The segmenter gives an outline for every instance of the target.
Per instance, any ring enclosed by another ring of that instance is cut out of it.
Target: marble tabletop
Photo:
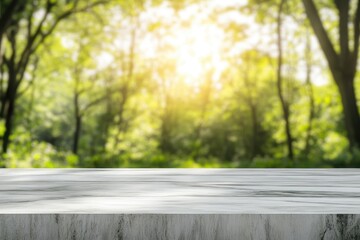
[[[98,213],[125,214],[129,213],[176,214],[333,214],[341,213],[360,214],[360,170],[356,169],[0,169],[0,214],[25,213]]]

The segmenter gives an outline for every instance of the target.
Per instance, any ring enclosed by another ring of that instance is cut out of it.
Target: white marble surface
[[[355,214],[360,214],[360,170],[354,169],[184,169],[48,169],[1,169],[0,174],[0,214],[30,213],[56,213],[141,214],[336,214],[340,213]]]

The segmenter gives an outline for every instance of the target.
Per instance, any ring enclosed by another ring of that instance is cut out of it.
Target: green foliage
[[[1,167],[78,167],[101,168],[134,167],[157,168],[213,168],[249,167],[254,168],[360,167],[360,151],[355,149],[350,152],[344,126],[340,96],[334,84],[327,80],[330,74],[314,38],[310,36],[313,50],[310,54],[313,73],[311,78],[315,106],[313,119],[309,120],[310,109],[309,88],[304,79],[306,57],[304,53],[304,36],[308,31],[300,1],[288,1],[284,14],[284,93],[290,107],[295,159],[287,159],[286,137],[283,125],[283,115],[276,87],[276,32],[274,26],[278,1],[250,1],[246,6],[239,4],[222,5],[215,1],[173,0],[133,1],[118,0],[103,4],[98,1],[51,1],[51,11],[35,41],[40,47],[32,50],[22,79],[18,81],[15,114],[12,123],[11,145],[0,161]],[[1,38],[4,52],[0,61],[0,99],[4,98],[9,81],[8,77],[11,69],[4,62],[13,56],[16,61],[20,60],[22,51],[28,42],[29,33],[34,33],[36,28],[28,29],[29,24],[39,24],[47,1],[24,1],[24,9],[19,10],[13,20],[19,20],[15,44],[11,45],[10,29]],[[5,115],[0,115],[0,134],[2,142],[6,130]],[[73,11],[56,25],[56,30],[49,32],[57,18],[68,11]],[[333,5],[321,0],[319,4],[323,9],[334,9]],[[324,23],[331,31],[337,26],[330,18]],[[1,108],[8,109],[8,104],[0,100]],[[48,33],[46,39],[39,40]]]

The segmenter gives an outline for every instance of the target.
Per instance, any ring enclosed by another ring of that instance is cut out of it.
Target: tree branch
[[[36,51],[37,49],[44,41],[55,29],[62,20],[68,17],[73,14],[77,13],[84,12],[98,5],[109,3],[109,0],[107,0],[102,1],[98,1],[88,5],[79,9],[77,9],[77,6],[78,0],[71,9],[65,12],[58,16],[52,25],[46,33],[40,32],[41,36],[40,40],[39,41],[34,47],[32,51],[32,53]]]
[[[31,78],[28,85],[24,88],[21,92],[17,93],[17,98],[21,97],[33,84],[35,80],[36,76],[36,72],[38,65],[39,59],[37,56],[34,61],[33,67],[34,66],[32,71]]]
[[[6,8],[4,13],[1,13],[0,24],[0,38],[1,38],[10,23],[12,17],[14,12],[15,12],[17,7],[18,7],[19,0],[11,0],[10,4]]]
[[[89,109],[94,106],[107,99],[108,97],[116,92],[115,90],[109,90],[111,91],[106,91],[108,92],[104,95],[92,101],[85,106],[80,112],[80,116],[84,116]]]
[[[316,36],[328,62],[330,69],[331,70],[333,74],[339,66],[339,62],[338,55],[335,50],[333,45],[325,29],[321,20],[317,9],[313,1],[314,0],[302,0],[307,15],[309,19]]]
[[[56,18],[54,22],[47,32],[44,33],[42,30],[47,18],[51,12],[55,4],[48,0],[47,0],[46,11],[38,26],[36,30],[29,40],[23,52],[19,61],[18,68],[19,75],[17,86],[21,83],[27,65],[29,61],[30,56],[34,53],[50,34],[52,34],[55,29],[62,20],[68,17],[73,14],[83,12],[88,10],[98,5],[105,4],[110,2],[110,0],[105,0],[97,1],[91,4],[86,5],[86,6],[81,8],[77,8],[79,1],[76,1],[73,5],[71,9],[64,12]]]
[[[353,68],[356,69],[357,63],[358,54],[359,50],[359,46],[360,28],[360,0],[358,0],[357,5],[357,7],[355,15],[353,24],[354,26],[354,46],[352,54],[352,59],[353,57],[354,64]]]
[[[348,62],[347,63],[350,50],[349,49],[349,29],[348,25],[349,21],[349,0],[345,0],[339,1],[341,0],[336,0],[336,4],[339,14],[339,30],[340,50],[340,63],[344,69],[347,66]]]
[[[36,30],[33,35],[30,35],[26,45],[22,53],[18,63],[17,66],[17,71],[19,74],[18,82],[17,85],[19,85],[21,81],[25,71],[31,55],[34,51],[32,50],[34,43],[39,35],[40,35],[45,22],[52,9],[54,5],[50,0],[47,0],[46,9],[45,13],[37,27]]]
[[[84,116],[89,109],[94,106],[105,100],[108,96],[108,94],[103,96],[102,96],[92,101],[85,106],[81,111],[80,116]]]
[[[33,1],[32,6],[32,10],[31,8],[30,13],[28,17],[27,31],[28,33],[28,40],[30,40],[32,33],[33,22],[32,19],[33,21],[33,16],[35,9],[35,4]]]

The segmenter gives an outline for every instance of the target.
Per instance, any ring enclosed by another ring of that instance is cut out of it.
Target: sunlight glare
[[[177,60],[177,71],[180,76],[182,76],[185,83],[194,87],[198,87],[207,76],[205,76],[207,73],[219,75],[219,70],[221,70],[222,62],[221,57],[222,38],[223,34],[220,29],[219,29],[213,25],[197,24],[177,32],[174,39],[174,43],[177,47],[175,52],[175,56]]]
[[[114,59],[113,55],[107,52],[101,52],[97,57],[96,55],[97,66],[99,70],[105,69],[107,67],[114,61]]]

